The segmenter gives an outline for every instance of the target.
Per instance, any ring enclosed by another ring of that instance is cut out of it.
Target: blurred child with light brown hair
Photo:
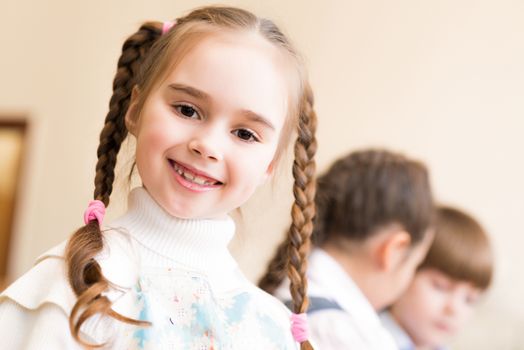
[[[493,272],[493,255],[487,234],[480,224],[470,215],[456,208],[442,206],[437,209],[436,233],[434,241],[425,259],[420,266],[411,284],[405,293],[385,312],[381,316],[383,323],[393,334],[400,350],[423,349],[444,349],[447,342],[460,331],[471,316],[479,300],[491,284]]]

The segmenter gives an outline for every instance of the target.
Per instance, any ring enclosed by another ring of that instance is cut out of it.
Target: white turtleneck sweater
[[[152,327],[140,327],[126,324],[108,317],[93,316],[83,324],[80,333],[83,339],[96,343],[106,343],[106,349],[189,349],[193,350],[272,349],[298,349],[290,331],[290,313],[279,301],[259,289],[245,278],[228,250],[227,246],[234,234],[235,225],[231,218],[220,220],[183,220],[170,216],[152,199],[144,188],[135,188],[130,195],[128,211],[123,217],[104,227],[104,249],[96,258],[104,275],[112,284],[112,288],[104,294],[112,301],[114,310],[128,317],[152,322]],[[7,349],[82,349],[73,339],[69,330],[68,317],[77,299],[67,280],[64,259],[65,242],[39,257],[35,266],[0,294],[0,347]]]

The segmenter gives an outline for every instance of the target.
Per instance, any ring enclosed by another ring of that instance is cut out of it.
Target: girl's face
[[[391,311],[394,317],[409,335],[417,346],[437,347],[446,343],[464,324],[469,318],[482,291],[467,281],[458,281],[435,269],[427,268],[418,272],[409,288],[396,303],[392,306]]]
[[[289,90],[281,54],[273,45],[255,33],[228,33],[224,34],[214,34],[203,39],[186,54],[161,84],[152,90],[145,103],[138,119],[133,116],[133,104],[126,118],[129,130],[137,139],[136,164],[143,183],[153,198],[171,215],[182,218],[219,218],[242,205],[267,178],[273,168],[273,161],[286,116]]]

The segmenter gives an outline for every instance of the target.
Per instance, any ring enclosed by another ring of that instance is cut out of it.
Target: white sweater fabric
[[[192,350],[281,349],[298,349],[298,344],[293,340],[290,330],[290,313],[281,302],[258,288],[243,275],[227,247],[234,234],[235,225],[231,218],[220,220],[188,220],[175,218],[164,211],[143,187],[130,191],[128,212],[122,217],[104,227],[104,248],[96,258],[104,275],[111,283],[111,289],[104,294],[113,302],[112,309],[128,317],[152,322],[152,327],[140,327],[127,324],[106,316],[92,316],[82,326],[80,332],[82,338],[93,343],[105,343],[105,349],[184,349]],[[67,280],[64,257],[65,241],[38,258],[35,266],[0,294],[0,329],[1,349],[83,349],[72,337],[68,325],[70,312],[77,299]]]
[[[308,259],[308,268],[307,272],[308,284],[308,295],[312,298],[320,298],[337,307],[321,308],[308,313],[308,323],[312,340],[320,350],[339,350],[343,349],[360,350],[399,350],[393,338],[380,322],[379,316],[363,293],[338,262],[326,252],[319,248],[314,248]],[[290,300],[289,282],[285,281],[275,292],[276,296],[285,301]],[[314,306],[314,301],[310,306]]]

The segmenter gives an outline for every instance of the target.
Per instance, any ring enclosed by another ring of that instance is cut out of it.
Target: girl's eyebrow
[[[248,110],[242,110],[242,114],[252,121],[253,122],[261,124],[265,126],[274,131],[275,131],[275,128],[271,122],[266,118],[252,111]]]
[[[200,90],[190,86],[178,83],[173,83],[168,85],[169,88],[175,91],[185,93],[193,97],[204,100],[208,101],[211,99],[208,94]],[[242,110],[242,114],[252,121],[263,125],[274,131],[276,129],[271,122],[266,118],[250,110]]]
[[[185,93],[193,97],[200,99],[206,100],[210,100],[210,96],[204,92],[193,87],[182,84],[177,83],[169,84],[169,88],[173,90]]]

